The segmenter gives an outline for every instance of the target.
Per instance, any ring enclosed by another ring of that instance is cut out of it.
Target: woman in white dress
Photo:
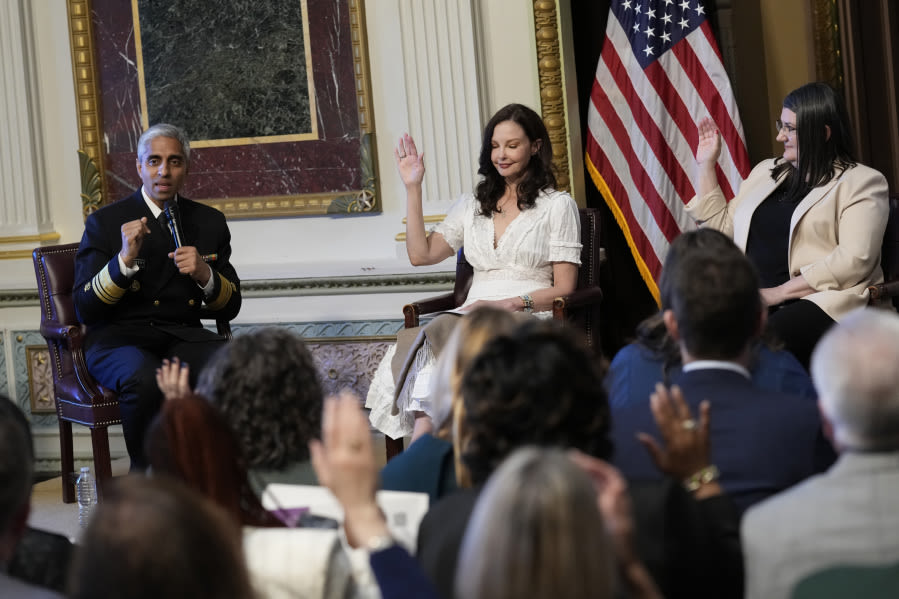
[[[410,135],[406,134],[399,139],[395,152],[397,166],[406,189],[407,201],[406,245],[410,262],[415,266],[436,264],[453,255],[464,245],[466,258],[474,270],[473,282],[462,310],[467,311],[482,305],[549,316],[553,299],[570,293],[575,289],[581,250],[579,216],[576,204],[569,195],[554,189],[551,141],[538,113],[521,104],[510,104],[499,110],[485,127],[477,172],[482,176],[473,194],[465,194],[454,203],[443,222],[429,232],[425,230],[422,206],[422,182],[425,171],[423,159]],[[373,379],[366,402],[372,424],[387,435],[398,438],[415,432],[414,437],[430,429],[427,380],[436,360],[435,352],[425,344],[398,395],[391,366],[396,346],[386,354]]]

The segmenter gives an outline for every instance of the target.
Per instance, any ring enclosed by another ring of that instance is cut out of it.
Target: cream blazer
[[[879,259],[889,212],[888,187],[885,177],[874,169],[859,164],[840,173],[828,183],[815,188],[799,202],[791,218],[788,260],[791,277],[801,275],[815,292],[803,298],[814,302],[832,318],[838,320],[849,311],[867,304],[868,296],[867,287],[884,281]],[[719,187],[702,197],[694,197],[685,207],[688,214],[701,226],[710,226],[728,235],[745,252],[752,215],[756,209],[784,179],[775,182],[770,174],[776,160],[769,159],[756,166],[741,185],[738,194],[728,203]]]

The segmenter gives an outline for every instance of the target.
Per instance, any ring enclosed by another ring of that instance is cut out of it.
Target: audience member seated
[[[330,530],[306,528],[307,518],[291,519],[289,514],[281,515],[285,520],[301,528],[290,528],[281,520],[265,510],[251,487],[239,448],[228,425],[215,407],[198,395],[166,400],[148,432],[146,452],[154,475],[164,474],[176,478],[215,503],[230,516],[235,525],[242,526],[244,551],[253,586],[260,595],[271,599],[295,597],[341,598],[355,596],[350,563],[341,548],[336,526]],[[178,366],[172,363],[162,372],[163,377],[177,376]]]
[[[447,496],[430,509],[419,528],[418,559],[445,599],[453,597],[456,565],[463,534],[481,490],[488,477],[511,452],[526,445],[578,449],[599,459],[610,457],[608,406],[597,363],[579,336],[554,322],[525,322],[512,333],[498,337],[487,343],[463,374],[459,390],[465,413],[454,432],[454,443],[460,451],[462,464],[474,487]],[[656,484],[655,494],[644,493],[650,499],[635,506],[636,518],[648,536],[657,532],[655,522],[669,524],[673,534],[687,529],[688,535],[636,543],[644,547],[665,546],[654,565],[647,563],[651,573],[661,573],[668,584],[661,590],[690,588],[694,596],[701,596],[711,577],[694,577],[695,567],[672,567],[678,559],[716,553],[740,561],[739,552],[732,550],[737,533],[736,514],[725,507],[715,513],[705,501],[695,502],[679,484],[669,485]],[[694,451],[687,467],[662,451],[659,455],[674,477],[682,479],[709,466],[708,452],[702,450],[704,430],[691,430],[677,438]],[[693,489],[697,492],[715,490],[716,499],[723,499],[715,481],[703,481]],[[727,520],[706,526],[706,518]],[[710,539],[709,534],[722,536]]]
[[[671,265],[666,261],[661,280],[664,322],[669,334],[680,348],[683,372],[674,380],[693,409],[702,400],[709,400],[714,418],[711,430],[712,457],[720,472],[722,486],[741,510],[826,468],[832,463],[834,456],[823,435],[815,403],[810,399],[773,391],[764,391],[753,385],[748,369],[752,347],[764,329],[767,314],[758,291],[758,278],[749,260],[732,244],[730,249],[701,249],[691,239],[700,232],[686,232],[673,243],[676,258]],[[638,442],[637,433],[656,430],[649,403],[633,403],[615,407],[613,433],[616,450],[615,463],[629,480],[655,480],[661,477]]]
[[[61,599],[62,596],[48,589],[30,584],[7,573],[7,567],[21,538],[25,532],[30,509],[31,493],[33,481],[34,456],[31,434],[27,420],[19,408],[6,396],[0,394],[0,597],[12,599],[26,598],[33,599]]]
[[[790,598],[798,582],[810,574],[838,566],[888,566],[899,561],[899,512],[896,508],[899,490],[899,317],[895,313],[863,308],[845,318],[824,336],[812,356],[812,376],[818,391],[821,413],[840,457],[829,471],[814,477],[748,510],[742,525],[746,564],[747,598]],[[844,596],[870,596],[858,588]]]
[[[391,537],[383,512],[376,503],[377,473],[368,419],[360,408],[360,399],[351,393],[343,392],[340,397],[329,398],[325,401],[321,440],[310,440],[311,459],[320,482],[332,492],[344,509],[344,527],[346,539],[350,547],[367,554],[383,599],[438,599],[438,594],[408,551]]]
[[[883,281],[879,255],[889,213],[888,184],[883,174],[854,160],[851,125],[842,95],[825,83],[812,82],[795,89],[785,96],[780,117],[776,122],[777,140],[784,144],[783,156],[766,160],[755,167],[728,203],[717,182],[716,167],[722,140],[712,119],[704,118],[698,124],[695,187],[697,194],[684,208],[699,224],[725,232],[748,257],[759,272],[760,290],[770,314],[768,327],[808,369],[811,352],[823,333],[853,309],[867,305],[868,287]]]
[[[381,487],[386,490],[422,492],[428,493],[432,505],[440,498],[458,489],[456,463],[457,459],[453,444],[449,441],[453,429],[461,421],[464,411],[458,392],[459,380],[464,369],[485,343],[495,336],[509,332],[521,321],[514,313],[490,307],[482,307],[471,312],[454,330],[446,344],[437,364],[432,384],[432,402],[434,406],[434,426],[438,429],[436,434],[424,433],[403,452],[391,459],[381,472]],[[462,480],[462,486],[471,486],[468,480]]]
[[[552,597],[558,599],[611,599],[616,596],[617,571],[636,570],[630,578],[640,583],[629,589],[629,597],[661,597],[650,577],[631,549],[633,529],[624,481],[612,467],[594,459],[601,473],[596,483],[561,450],[526,447],[514,451],[491,476],[479,498],[466,529],[460,552],[455,585],[457,596],[469,599],[510,599],[522,597]],[[624,537],[621,542],[629,559],[620,563],[610,533]],[[580,460],[592,460],[581,453]]]
[[[65,593],[68,571],[74,552],[74,546],[67,536],[49,531],[27,527],[24,534],[20,539],[8,564],[8,575],[37,586],[51,589],[60,593]]]
[[[320,431],[323,395],[313,358],[300,336],[284,328],[267,327],[237,336],[213,355],[199,376],[196,391],[215,405],[229,424],[236,438],[250,474],[250,480],[259,495],[268,483],[316,484],[314,472],[308,460],[307,442]],[[166,398],[189,391],[185,383],[180,391],[169,389]]]
[[[637,328],[637,341],[623,348],[615,355],[605,379],[605,384],[609,394],[609,403],[613,410],[629,404],[645,405],[657,382],[668,383],[681,375],[681,361],[679,349],[666,330],[661,311],[643,321]],[[752,377],[752,383],[760,389],[778,391],[816,399],[816,394],[807,371],[789,351],[770,349],[773,344],[764,339],[753,344],[748,367]],[[726,251],[734,247],[732,242],[723,235],[712,229],[701,229],[680,241],[672,244],[666,257],[667,268],[673,269],[681,255],[696,249],[719,250]],[[662,305],[671,305],[670,298],[662,297]]]
[[[206,599],[251,599],[255,597],[242,555],[239,529],[222,510],[176,482],[165,478],[132,475],[115,480],[96,510],[77,550],[68,585],[70,599],[159,599],[165,597],[202,597]]]

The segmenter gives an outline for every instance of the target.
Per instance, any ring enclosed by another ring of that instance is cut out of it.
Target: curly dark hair
[[[552,147],[547,130],[540,116],[533,110],[521,104],[509,104],[500,109],[485,126],[479,160],[478,174],[483,177],[476,187],[475,196],[480,205],[480,215],[490,217],[497,209],[497,204],[506,190],[506,179],[496,170],[491,157],[494,131],[497,125],[504,121],[512,121],[521,126],[530,142],[538,142],[539,146],[537,152],[532,155],[525,172],[517,187],[517,204],[520,211],[534,206],[538,194],[543,190],[554,187],[556,183],[552,158]]]
[[[507,456],[523,445],[534,445],[576,449],[606,460],[612,455],[608,398],[603,385],[600,364],[577,333],[555,322],[533,320],[523,324],[511,334],[499,336],[488,343],[464,372],[460,389],[465,408],[464,431],[460,436],[462,462],[470,470],[472,484],[482,484]]]
[[[308,440],[320,436],[323,395],[313,358],[300,336],[284,328],[266,327],[237,337],[215,353],[200,375],[197,391],[217,406],[234,431],[249,468],[282,469],[294,463],[308,459]]]

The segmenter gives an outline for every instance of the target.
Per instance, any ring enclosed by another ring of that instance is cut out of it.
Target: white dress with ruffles
[[[534,206],[523,211],[510,223],[494,248],[494,218],[479,215],[479,204],[472,194],[465,194],[452,205],[444,221],[432,229],[442,235],[455,252],[464,245],[466,258],[473,268],[474,276],[464,307],[478,300],[495,300],[518,296],[553,286],[553,262],[581,263],[580,220],[577,206],[571,196],[563,192],[548,189],[539,195]],[[424,357],[410,397],[399,405],[399,415],[392,414],[395,390],[391,364],[395,351],[395,344],[386,353],[373,377],[366,400],[366,407],[370,409],[370,421],[374,427],[390,437],[397,438],[411,434],[414,424],[414,411],[422,411],[432,416],[428,398],[430,390],[430,374],[436,361],[433,355]],[[545,317],[552,314],[547,312],[536,315]]]

